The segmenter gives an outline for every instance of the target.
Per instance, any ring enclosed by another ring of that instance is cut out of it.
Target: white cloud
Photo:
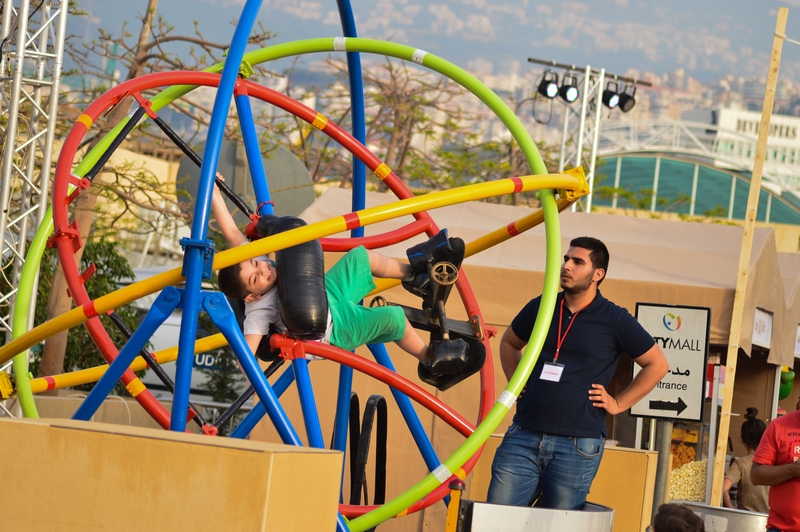
[[[325,17],[322,21],[324,24],[329,25],[340,26],[341,22],[338,11],[331,10],[327,12]]]
[[[485,0],[462,0],[462,3],[466,5],[472,5],[479,9],[485,9],[487,6],[487,1]]]
[[[422,8],[422,4],[412,4],[405,1],[381,0],[373,4],[368,18],[365,22],[364,27],[370,29],[379,27],[388,28],[395,28],[398,26],[413,26],[416,22],[416,16]]]
[[[497,14],[508,15],[513,19],[516,24],[525,25],[529,23],[529,20],[526,14],[526,10],[521,6],[513,4],[509,5],[497,4],[493,4],[486,9],[487,15],[491,16]]]
[[[547,46],[551,46],[563,48],[570,48],[572,44],[570,40],[561,35],[555,34],[546,38],[542,44]]]
[[[283,11],[303,20],[320,20],[322,17],[322,3],[314,1],[302,1],[298,3],[285,0],[281,2],[276,2],[276,7]]]
[[[495,32],[490,18],[484,15],[471,15],[467,18],[466,25],[466,30],[463,35],[466,40],[478,40],[486,42],[491,41],[495,36]]]
[[[583,3],[575,1],[571,1],[569,2],[565,2],[562,4],[564,13],[569,13],[573,16],[577,16],[584,15],[588,14],[591,9],[590,5]]]
[[[464,29],[465,25],[464,21],[458,18],[454,12],[447,5],[441,4],[430,4],[427,11],[436,17],[431,22],[431,30],[436,34],[441,34],[452,35],[460,32]]]

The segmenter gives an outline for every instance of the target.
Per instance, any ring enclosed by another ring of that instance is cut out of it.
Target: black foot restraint
[[[418,367],[418,376],[424,382],[444,391],[459,383],[479,371],[485,362],[486,354],[485,345],[478,339],[466,339],[459,338],[454,340],[432,340],[429,348],[427,365],[420,363]]]
[[[458,270],[463,262],[465,251],[465,242],[459,237],[448,238],[448,230],[444,229],[427,241],[416,245],[408,249],[406,253],[410,263],[412,271],[407,278],[403,280],[402,284],[405,289],[415,295],[427,300],[433,297],[433,288],[430,283],[429,272],[429,267],[441,262],[449,262]]]

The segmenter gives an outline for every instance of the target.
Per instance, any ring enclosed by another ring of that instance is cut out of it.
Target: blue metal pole
[[[249,348],[239,327],[234,314],[227,300],[219,293],[215,292],[211,293],[203,292],[203,308],[228,341],[253,388],[270,417],[283,442],[287,444],[302,446],[302,442],[290,422],[275,393],[262,372]]]
[[[325,446],[311,382],[308,367],[308,360],[304,359],[296,359],[292,361],[292,366],[297,384],[300,402],[304,418],[308,441],[310,446],[316,448],[324,449]]]
[[[246,438],[257,424],[267,412],[262,403],[256,403],[252,409],[232,432],[230,437],[235,438]],[[281,397],[294,380],[294,372],[288,370],[283,372],[272,387],[277,397]]]
[[[128,368],[158,328],[172,313],[177,307],[181,301],[180,292],[173,287],[167,287],[158,296],[142,322],[92,390],[73,415],[72,419],[89,421]]]
[[[349,419],[350,402],[352,389],[353,373],[353,369],[345,365],[340,365],[339,378],[335,418],[334,423],[333,443],[332,448],[346,453],[347,430]]]
[[[350,88],[352,131],[354,138],[366,146],[365,107],[361,62],[359,52],[346,52]],[[365,208],[366,181],[366,167],[361,161],[353,157],[353,185],[352,210],[357,211]],[[349,0],[336,0],[344,36],[350,38],[358,37],[352,6]],[[364,228],[360,227],[351,232],[351,236],[360,237],[364,235]]]
[[[192,226],[192,239],[186,242],[184,260],[185,292],[178,353],[170,430],[181,432],[185,430],[189,396],[198,317],[197,313],[201,305],[200,291],[204,273],[211,274],[204,265],[213,260],[213,250],[209,253],[209,243],[206,239],[213,185],[225,126],[234,88],[248,39],[260,7],[262,0],[247,0],[235,30],[221,77],[212,112],[200,173]]]
[[[355,139],[366,145],[365,108],[362,71],[361,67],[360,54],[356,52],[346,52],[350,87],[352,133]],[[347,432],[350,398],[352,390],[353,369],[347,366],[341,365],[340,372],[334,428],[333,448],[346,453]],[[357,211],[365,208],[366,181],[366,167],[361,161],[353,156],[352,187],[352,210]],[[349,0],[336,0],[344,37],[358,37],[357,33],[353,10]],[[359,227],[351,231],[351,237],[360,237],[364,235],[364,227]],[[344,478],[344,468],[341,476]]]
[[[257,212],[261,215],[270,215],[274,213],[267,177],[264,166],[251,106],[248,95],[240,94],[235,97],[236,105],[249,167],[258,207]]]

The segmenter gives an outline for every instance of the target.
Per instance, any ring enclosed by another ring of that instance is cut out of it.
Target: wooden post
[[[743,312],[753,237],[769,130],[788,15],[788,8],[780,8],[778,14],[759,131],[754,164],[750,186],[739,261],[726,364],[725,384],[719,429],[713,467],[713,475],[710,505],[721,506],[723,484],[733,396]]]

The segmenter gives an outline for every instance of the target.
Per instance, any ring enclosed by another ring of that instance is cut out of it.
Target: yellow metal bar
[[[216,254],[213,266],[215,270],[245,261],[257,256],[348,230],[354,226],[360,227],[453,204],[478,200],[501,195],[547,189],[557,189],[562,193],[566,191],[580,195],[587,187],[584,176],[566,173],[512,178],[470,185],[450,190],[436,192],[358,211],[354,213],[301,227]],[[85,305],[71,310],[25,333],[0,348],[0,363],[4,363],[18,354],[59,332],[80,324],[87,320]],[[102,296],[93,301],[94,313],[99,314],[109,311],[182,281],[181,268],[176,268]]]
[[[471,242],[466,244],[465,257],[470,257],[526,231],[540,224],[544,221],[543,211],[539,209],[513,223],[517,234],[510,234],[508,230],[508,224]],[[399,285],[402,281],[394,279],[382,279],[374,279],[376,287],[368,296],[374,295]],[[574,200],[559,199],[557,202],[558,211],[561,212],[574,203]]]
[[[454,480],[449,484],[450,492],[450,501],[448,505],[445,528],[445,532],[457,532],[458,528],[459,514],[461,503],[462,493],[465,488],[465,483],[461,480]]]
[[[37,378],[30,381],[32,393],[41,393],[50,389],[59,389],[72,387],[98,381],[108,368],[108,364],[64,374],[52,376],[48,378]],[[227,342],[222,334],[216,334],[197,341],[194,348],[196,354],[205,352],[225,346]],[[167,363],[176,360],[178,351],[177,346],[153,353],[154,357],[159,364]],[[142,357],[136,357],[129,368],[134,371],[139,371],[146,368],[147,364]],[[55,386],[48,388],[48,379],[55,380]]]
[[[491,247],[507,240],[540,224],[544,221],[543,211],[539,208],[538,210],[514,222],[515,234],[509,232],[506,226],[502,227],[467,244],[465,254],[465,258],[479,253]],[[570,206],[574,201],[559,199],[557,202],[558,211],[561,212]]]

